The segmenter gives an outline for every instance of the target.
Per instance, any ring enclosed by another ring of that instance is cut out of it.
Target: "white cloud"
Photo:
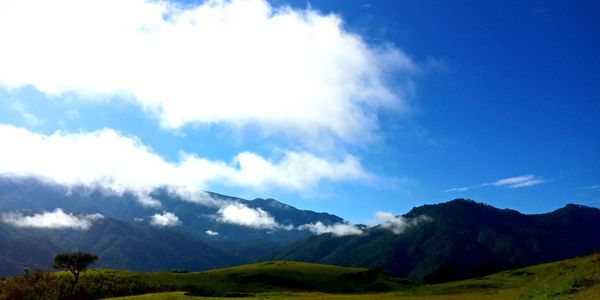
[[[155,214],[150,217],[150,224],[154,226],[161,227],[167,227],[179,225],[181,222],[178,217],[174,214],[170,212],[164,212],[161,214]]]
[[[363,230],[354,225],[347,223],[338,223],[331,225],[326,225],[319,221],[315,223],[309,224],[305,224],[298,227],[299,230],[309,230],[315,234],[319,234],[330,233],[335,236],[359,235],[363,234]]]
[[[377,221],[381,224],[369,226],[372,227],[379,226],[382,228],[391,230],[395,234],[401,234],[408,228],[432,221],[432,218],[424,215],[409,219],[401,216],[395,216],[394,214],[387,212],[376,212]],[[360,235],[364,234],[365,231],[361,228],[350,223],[338,223],[330,225],[326,225],[319,221],[311,224],[305,224],[298,227],[298,230],[309,230],[316,234],[330,233],[335,236]]]
[[[234,162],[238,166],[238,170],[231,174],[230,178],[239,185],[246,186],[262,187],[269,186],[277,186],[299,191],[304,190],[308,187],[313,186],[322,180],[340,181],[349,180],[369,180],[374,177],[367,173],[362,167],[358,159],[350,155],[346,155],[342,159],[333,161],[324,159],[307,152],[286,152],[281,160],[276,165],[256,154],[248,152],[244,152],[237,155]]]
[[[540,184],[546,182],[544,180],[535,176],[535,175],[530,174],[521,176],[507,178],[498,180],[489,184],[496,186],[505,186],[511,188],[515,188],[526,187]]]
[[[295,191],[311,189],[321,181],[367,180],[371,177],[362,167],[360,163],[355,157],[348,155],[339,160],[320,158],[305,152],[285,152],[279,160],[269,160],[250,152],[239,153],[231,162],[215,161],[183,153],[178,162],[169,162],[155,153],[137,138],[123,135],[111,129],[107,129],[86,133],[73,133],[59,132],[49,135],[37,134],[21,128],[0,124],[0,174],[15,176],[35,176],[52,182],[69,186],[74,185],[100,186],[117,193],[128,191],[135,193],[141,202],[148,205],[160,205],[158,201],[150,197],[149,193],[156,188],[165,187],[185,200],[213,204],[214,200],[202,190],[209,184],[216,183],[254,189],[280,188]]]
[[[211,236],[215,236],[219,235],[219,233],[211,230],[206,230],[205,233]]]
[[[221,222],[233,224],[260,229],[274,229],[283,228],[269,213],[259,208],[252,208],[240,203],[232,203],[223,207],[219,210],[217,219]]]
[[[58,208],[51,212],[44,212],[39,214],[29,215],[24,215],[20,213],[5,213],[1,215],[3,222],[17,227],[34,228],[57,229],[71,229],[88,230],[92,225],[92,223],[103,218],[102,214],[76,215],[69,213],[65,213],[62,209]]]
[[[377,112],[382,109],[402,111],[406,107],[405,94],[410,93],[411,77],[419,68],[406,54],[391,45],[370,46],[360,36],[347,32],[339,16],[325,15],[310,9],[274,8],[265,0],[206,1],[199,5],[182,7],[166,1],[122,0],[58,0],[54,1],[0,0],[0,83],[10,88],[30,85],[49,95],[76,93],[83,99],[107,99],[116,96],[138,103],[144,110],[158,117],[165,128],[178,128],[190,124],[221,124],[237,128],[249,125],[258,127],[266,133],[282,133],[307,142],[323,143],[325,137],[347,141],[365,140],[377,129]]]
[[[489,186],[495,186],[513,188],[519,188],[532,186],[547,182],[545,180],[536,176],[532,174],[527,174],[529,175],[525,175],[507,178],[502,179],[492,182],[484,183],[476,185],[462,187],[452,188],[444,190],[444,192],[461,192],[477,188]]]
[[[400,216],[395,216],[394,214],[387,212],[376,212],[376,218],[381,222],[380,227],[391,230],[395,234],[400,234],[404,232],[407,228],[419,225],[423,223],[433,221],[430,217],[423,215],[410,219]]]
[[[462,187],[452,188],[444,190],[444,192],[461,192],[469,190],[479,186],[465,186],[467,187]]]

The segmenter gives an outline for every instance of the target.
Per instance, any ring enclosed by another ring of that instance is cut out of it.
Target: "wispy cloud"
[[[22,102],[17,101],[17,102],[12,103],[11,107],[14,111],[18,112],[21,117],[25,123],[29,126],[36,126],[41,124],[45,122],[42,120],[36,115],[28,111],[25,106]]]
[[[102,214],[75,215],[71,213],[65,213],[62,209],[58,208],[51,212],[46,212],[30,215],[25,215],[21,213],[5,213],[1,215],[2,222],[18,227],[31,228],[56,229],[73,229],[86,230],[90,228],[94,222],[103,218]]]
[[[219,235],[219,233],[211,230],[206,230],[205,232],[206,234],[211,236],[215,236]]]
[[[498,180],[494,182],[485,185],[503,186],[511,188],[518,188],[531,186],[540,184],[545,182],[545,179],[539,178],[532,174],[528,174],[530,175],[526,175],[508,178]]]
[[[55,183],[66,185],[77,185],[100,186],[116,193],[133,192],[143,204],[159,206],[161,204],[150,196],[151,191],[160,187],[164,187],[186,200],[211,204],[212,199],[204,191],[207,185],[213,183],[259,190],[278,188],[291,191],[302,191],[311,189],[323,181],[367,181],[373,176],[364,170],[357,158],[348,154],[340,158],[322,158],[306,152],[284,152],[282,157],[272,160],[250,152],[239,153],[229,162],[210,160],[190,154],[182,153],[178,163],[169,162],[154,152],[135,137],[123,135],[115,130],[107,129],[85,133],[73,133],[57,132],[50,135],[36,134],[25,129],[0,124],[0,172],[14,176],[36,176]]]
[[[265,0],[204,1],[200,4],[181,6],[169,1],[111,0],[80,1],[76,0],[39,1],[27,0],[0,1],[0,37],[2,41],[0,60],[0,83],[10,87],[32,86],[49,96],[75,92],[82,99],[103,99],[117,97],[138,103],[145,111],[158,118],[164,127],[176,129],[191,124],[220,124],[231,127],[250,126],[258,128],[267,134],[275,133],[292,136],[298,140],[321,145],[327,139],[360,142],[377,130],[377,113],[380,109],[403,111],[406,107],[405,96],[410,93],[411,77],[420,69],[407,54],[392,45],[371,45],[358,35],[347,31],[341,18],[333,14],[323,14],[312,9],[274,8]]]
[[[319,221],[311,224],[305,224],[298,227],[298,230],[308,230],[316,234],[330,233],[335,236],[360,235],[365,232],[360,228],[355,225],[348,223],[338,223],[330,225],[326,225]]]
[[[465,191],[478,187],[480,187],[480,185],[476,185],[474,186],[469,186],[453,188],[447,189],[443,191],[445,192],[461,192]]]
[[[159,213],[155,214],[150,217],[150,224],[154,226],[161,227],[170,227],[178,225],[181,223],[180,219],[174,214],[170,212],[164,212],[159,214]]]
[[[469,186],[452,188],[444,190],[444,192],[461,192],[477,188],[489,186],[494,186],[512,188],[512,189],[532,186],[547,182],[545,179],[535,176],[537,175],[529,174],[525,175],[507,178],[501,179],[491,182],[474,185]]]

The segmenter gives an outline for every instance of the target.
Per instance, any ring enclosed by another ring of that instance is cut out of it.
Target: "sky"
[[[320,1],[246,0],[185,2],[128,0],[50,1],[0,0],[0,173],[6,176],[35,176],[58,184],[101,186],[118,192],[133,191],[144,205],[157,205],[149,191],[163,186],[191,201],[207,203],[203,190],[250,199],[273,198],[301,209],[330,212],[356,223],[371,223],[376,215],[403,214],[415,206],[466,198],[528,213],[549,212],[571,202],[600,208],[600,18],[598,1],[576,1]],[[166,213],[154,215],[157,225],[178,221]]]

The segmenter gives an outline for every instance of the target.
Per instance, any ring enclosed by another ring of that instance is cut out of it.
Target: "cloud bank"
[[[164,212],[161,214],[158,213],[153,215],[150,218],[150,224],[154,226],[161,227],[170,227],[178,225],[181,223],[180,219],[174,214],[170,212]]]
[[[346,223],[338,223],[331,225],[326,225],[319,221],[311,224],[305,224],[298,227],[299,230],[308,230],[318,235],[326,233],[330,233],[335,236],[359,235],[363,234],[363,230],[356,226],[352,224]]]
[[[532,174],[527,174],[529,175],[525,175],[507,178],[497,180],[497,181],[462,187],[452,188],[443,191],[446,192],[461,192],[481,187],[492,186],[512,188],[510,189],[533,186],[547,182],[544,179]]]
[[[71,229],[86,230],[90,228],[95,221],[103,219],[103,215],[96,213],[97,214],[81,215],[75,215],[71,213],[65,213],[62,209],[58,208],[51,212],[47,212],[31,215],[24,215],[20,213],[5,213],[1,215],[2,221],[6,223],[17,227],[30,228],[55,229]]]
[[[253,189],[279,188],[294,191],[309,190],[325,180],[331,181],[368,180],[371,176],[362,167],[359,161],[354,157],[349,155],[339,159],[330,159],[320,158],[305,152],[286,152],[277,160],[271,160],[250,152],[243,152],[235,156],[231,162],[209,160],[190,154],[182,153],[178,162],[169,162],[146,146],[137,138],[123,135],[113,129],[106,129],[84,133],[57,132],[50,135],[37,134],[21,128],[0,124],[0,174],[15,176],[34,176],[56,183],[68,186],[76,185],[99,186],[117,193],[128,191],[135,193],[144,205],[159,205],[160,203],[149,196],[150,192],[156,188],[163,187],[187,200],[210,204],[214,201],[203,190],[208,184],[215,183]]]
[[[135,102],[147,112],[157,117],[165,128],[178,128],[192,124],[220,124],[236,128],[251,125],[268,134],[273,132],[291,136],[301,141],[322,143],[324,138],[348,141],[363,140],[377,130],[377,113],[380,109],[401,111],[406,108],[406,97],[412,85],[410,77],[420,68],[405,54],[393,45],[370,46],[359,36],[346,31],[340,18],[332,14],[326,15],[310,9],[274,8],[265,0],[210,0],[194,6],[182,6],[166,1],[122,0],[58,0],[54,1],[0,0],[0,67],[0,83],[12,89],[29,85],[50,96],[74,93],[82,99],[107,99],[115,97]]]
[[[389,229],[395,234],[400,234],[410,227],[417,226],[424,223],[432,221],[432,218],[424,215],[421,215],[415,218],[410,219],[400,216],[395,216],[394,214],[387,212],[377,212],[375,217],[379,220],[381,228]]]

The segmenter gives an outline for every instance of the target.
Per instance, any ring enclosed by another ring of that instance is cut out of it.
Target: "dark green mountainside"
[[[569,205],[550,213],[534,215],[525,215],[513,210],[503,210],[469,200],[458,199],[445,203],[418,207],[403,216],[409,220],[422,216],[428,216],[430,221],[409,227],[402,234],[394,234],[390,230],[379,227],[370,228],[364,235],[338,237],[327,234],[310,237],[305,240],[295,243],[274,255],[272,259],[305,261],[357,267],[383,267],[392,275],[427,282],[440,282],[467,278],[489,274],[502,270],[583,255],[600,250],[600,235],[596,232],[600,227],[600,210],[576,205]]]
[[[58,253],[79,250],[93,253],[100,256],[97,267],[120,268],[144,271],[152,271],[176,269],[197,270],[205,270],[240,264],[241,260],[211,247],[195,236],[172,229],[163,229],[129,223],[113,219],[106,218],[96,222],[91,228],[85,231],[69,229],[35,229],[15,228],[0,222],[0,277],[22,273],[24,268],[35,268],[50,269],[52,265],[52,258]]]

